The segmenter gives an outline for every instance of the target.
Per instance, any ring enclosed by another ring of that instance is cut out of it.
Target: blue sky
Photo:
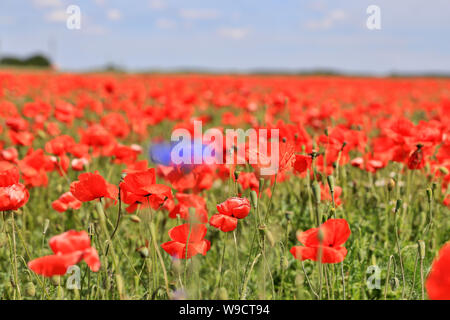
[[[421,72],[425,71],[450,72],[450,0],[315,0],[83,0],[0,0],[0,55],[15,54],[23,56],[38,52],[49,53],[60,68],[66,70],[83,70],[111,63],[122,66],[130,70],[157,69],[171,70],[182,67],[212,69],[222,71],[246,71],[256,69],[308,70],[318,68],[329,68],[350,72],[368,72],[379,74],[395,71],[408,72]],[[66,7],[73,4],[81,8],[81,30],[69,30],[66,26]],[[381,10],[381,30],[369,30],[366,26],[367,15],[366,8],[372,4],[378,5]]]

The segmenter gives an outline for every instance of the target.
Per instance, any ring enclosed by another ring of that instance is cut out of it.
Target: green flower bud
[[[421,260],[424,260],[425,259],[426,251],[425,242],[422,240],[418,240],[418,247],[419,253]]]
[[[433,193],[431,188],[427,188],[426,190],[428,202],[431,203],[432,201],[432,199]]]
[[[319,204],[321,200],[321,193],[320,186],[317,181],[314,181],[312,185],[312,188],[313,194],[317,204]]]
[[[34,297],[36,292],[36,289],[33,283],[34,282],[29,282],[25,284],[25,292],[26,296],[30,297]]]
[[[403,200],[399,199],[396,201],[395,212],[396,214],[400,209],[402,205],[402,201]]]
[[[227,290],[223,287],[219,288],[218,296],[219,300],[227,300],[229,299]]]
[[[131,215],[130,218],[131,221],[136,223],[140,223],[141,221],[142,220],[138,217],[140,216],[135,215]]]
[[[331,192],[334,192],[335,180],[333,175],[329,175],[328,177],[327,175],[327,180],[329,188]]]

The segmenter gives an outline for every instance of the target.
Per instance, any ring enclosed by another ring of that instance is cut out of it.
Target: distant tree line
[[[6,56],[0,59],[0,65],[5,66],[13,66],[36,67],[50,67],[51,63],[50,59],[41,54],[38,54],[25,58],[22,59],[14,56]]]

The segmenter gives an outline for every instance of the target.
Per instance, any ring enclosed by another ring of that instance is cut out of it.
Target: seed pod
[[[131,215],[130,218],[131,221],[136,223],[140,223],[141,221],[141,219],[136,215]]]
[[[35,286],[34,286],[33,282],[29,282],[25,284],[25,292],[26,296],[30,297],[34,297],[36,292]]]
[[[390,192],[394,189],[396,184],[394,179],[390,178],[387,185],[388,191]]]
[[[319,204],[321,200],[321,193],[320,186],[317,181],[314,181],[312,185],[312,188],[313,194],[317,204]]]
[[[425,242],[422,240],[418,240],[418,247],[419,253],[421,260],[424,260],[425,259],[426,251]]]
[[[335,180],[333,175],[329,175],[328,177],[327,175],[327,180],[330,191],[330,192],[334,192]]]
[[[256,191],[252,190],[250,194],[251,201],[254,208],[255,209],[257,208],[258,204],[258,197]]]
[[[219,300],[228,300],[229,298],[228,299],[228,294],[227,290],[223,287],[219,288],[218,296]]]
[[[397,213],[400,209],[402,205],[402,201],[401,199],[397,199],[395,209],[395,213]]]

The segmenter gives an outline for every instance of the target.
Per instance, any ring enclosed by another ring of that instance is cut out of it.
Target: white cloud
[[[155,25],[160,29],[170,29],[175,27],[176,26],[176,22],[174,20],[163,18],[161,18],[156,20]]]
[[[238,40],[245,38],[249,33],[249,30],[245,28],[237,28],[223,27],[225,28],[220,28],[218,31],[219,35],[223,36],[224,37],[233,39]]]
[[[339,9],[335,9],[329,13],[323,18],[318,20],[311,20],[306,23],[306,27],[309,29],[315,30],[322,29],[328,29],[332,27],[338,22],[339,22],[343,21],[347,19],[347,15],[343,10]]]
[[[181,9],[179,12],[180,16],[184,19],[189,20],[213,20],[219,17],[219,13],[217,10],[211,9]]]
[[[167,5],[165,1],[163,0],[150,0],[149,5],[152,10],[163,10],[167,8]]]
[[[120,20],[122,16],[120,10],[116,9],[109,9],[107,12],[107,16],[109,20],[114,20],[112,21]]]
[[[33,2],[36,6],[41,7],[58,7],[62,6],[62,1],[60,0],[33,0]]]
[[[51,22],[64,22],[67,20],[68,16],[65,10],[63,10],[57,9],[59,10],[55,10],[49,13],[45,16],[45,20]]]

